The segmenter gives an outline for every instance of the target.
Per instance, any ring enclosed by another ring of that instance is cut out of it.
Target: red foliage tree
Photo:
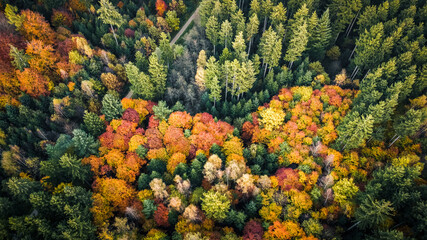
[[[249,220],[251,221],[247,222],[244,228],[243,233],[243,240],[261,240],[263,236],[264,232],[264,230],[261,224],[261,223],[258,222],[254,220]]]
[[[245,141],[249,141],[252,137],[254,129],[255,126],[250,122],[248,121],[244,123],[242,127],[242,133],[241,138]]]
[[[24,48],[25,46],[23,39],[19,36],[14,34],[5,32],[1,32],[0,37],[0,71],[5,70],[9,71],[12,67],[11,62],[12,58],[11,60],[9,53],[10,53],[10,45],[12,45],[20,49]]]
[[[139,119],[139,115],[137,111],[131,108],[129,108],[125,110],[123,114],[122,119],[128,121],[136,123],[139,123],[140,117]]]
[[[163,146],[162,135],[158,129],[154,128],[150,128],[146,130],[145,135],[147,138],[147,142],[148,148],[152,149],[156,149],[164,147]]]
[[[163,227],[169,227],[168,216],[169,211],[167,207],[162,203],[160,203],[157,207],[157,209],[154,214],[154,219],[157,225]]]
[[[299,181],[299,179],[298,170],[293,169],[289,168],[282,168],[278,169],[275,175],[277,177],[279,184],[284,190],[288,191],[291,189],[295,189],[300,190],[304,187],[303,186]]]

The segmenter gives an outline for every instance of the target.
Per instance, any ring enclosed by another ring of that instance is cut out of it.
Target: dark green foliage
[[[143,212],[146,218],[151,218],[156,210],[157,210],[157,206],[155,206],[153,201],[151,200],[144,200],[143,203],[143,208],[142,212]]]
[[[40,191],[41,189],[41,184],[38,182],[32,181],[28,179],[27,179],[12,177],[7,181],[6,185],[7,189],[12,196],[17,200],[23,202],[25,202],[29,200],[29,196],[34,192]]]
[[[154,172],[154,171],[161,174],[165,172],[166,172],[166,163],[164,161],[156,159],[152,159],[147,166],[147,171],[150,173]]]
[[[31,204],[33,209],[37,209],[37,213],[29,209],[28,215],[18,216],[9,217],[9,226],[14,236],[20,239],[32,239],[36,238],[61,239],[69,238],[76,239],[94,239],[96,229],[92,223],[92,216],[89,210],[92,203],[91,192],[80,187],[64,186],[63,189],[52,195],[51,193],[39,191],[35,191],[30,195],[28,199]]]
[[[174,226],[178,221],[178,217],[180,214],[178,211],[174,210],[170,210],[168,216],[168,221],[171,226]]]
[[[74,138],[73,136],[72,141],[75,151],[74,151],[77,156],[83,158],[83,157],[87,157],[91,155],[97,155],[98,153],[99,143],[93,136],[89,135],[85,132],[84,131],[79,129],[75,129],[73,132]]]
[[[245,212],[248,217],[249,218],[253,218],[257,216],[260,208],[261,208],[261,203],[255,200],[250,200],[245,206]]]
[[[57,159],[52,159],[45,161],[41,161],[40,173],[45,176],[49,176],[48,181],[56,185],[62,182],[71,182],[76,185],[87,185],[88,181],[91,176],[90,167],[81,163],[81,160],[74,156],[69,154],[64,154],[61,158]]]
[[[235,227],[239,230],[242,231],[245,224],[245,223],[247,216],[242,212],[237,211],[233,209],[231,209],[228,213],[226,218],[225,221],[226,223]]]
[[[192,163],[190,168],[189,179],[192,185],[192,187],[196,187],[200,186],[203,178],[203,174],[202,171],[203,167],[203,163],[199,160],[196,158]]]
[[[107,93],[104,97],[102,101],[102,107],[101,111],[105,116],[105,120],[107,121],[111,121],[112,119],[116,119],[120,117],[123,111],[121,103],[119,98],[117,94],[111,93]]]
[[[62,134],[57,140],[55,144],[56,145],[50,145],[50,144],[46,146],[46,151],[50,159],[58,159],[63,155],[66,153],[72,153],[73,151],[73,145],[72,138],[68,135]]]
[[[421,187],[416,185],[414,180],[419,177],[420,173],[418,168],[414,167],[391,166],[381,169],[374,173],[374,178],[368,184],[365,192],[359,196],[361,206],[355,212],[356,219],[360,222],[358,226],[361,228],[375,229],[384,229],[384,226],[388,219],[392,219],[397,222],[402,222],[410,226],[414,226],[420,236],[425,235],[425,222],[418,220],[426,216],[425,211],[419,211],[426,200],[425,190]]]
[[[214,143],[210,149],[210,153],[212,154],[221,155],[222,151],[221,153],[221,147]]]
[[[184,180],[188,178],[188,172],[189,168],[187,164],[181,163],[179,163],[175,169],[174,174],[174,175],[178,175],[182,177]]]
[[[141,173],[141,174],[138,179],[138,189],[140,190],[147,189],[149,188],[149,184],[151,181],[152,180],[150,176],[144,173]]]
[[[97,137],[103,133],[105,129],[105,125],[104,123],[98,115],[94,113],[86,111],[84,117],[84,123],[87,130],[92,136]]]

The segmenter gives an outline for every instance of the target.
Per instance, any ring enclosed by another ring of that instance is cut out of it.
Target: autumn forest
[[[425,168],[427,147],[427,0],[82,0],[0,0],[0,239],[30,239],[181,240],[419,240],[427,239],[427,172]]]

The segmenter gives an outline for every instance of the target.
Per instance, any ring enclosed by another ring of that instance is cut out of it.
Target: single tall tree
[[[309,39],[309,51],[311,59],[320,60],[322,60],[329,45],[331,38],[331,31],[329,15],[329,9],[327,9],[322,15],[317,24],[312,29],[312,31],[309,31],[310,36]]]
[[[246,41],[249,41],[248,51],[248,55],[250,54],[251,46],[253,41],[253,37],[258,33],[259,29],[259,21],[257,16],[254,12],[249,19],[249,21],[246,25]]]
[[[233,38],[233,30],[231,24],[228,20],[225,20],[221,25],[221,29],[219,33],[219,35],[222,43],[223,41],[225,48],[227,48],[227,44],[231,42]]]
[[[293,62],[297,60],[301,57],[303,52],[305,51],[308,41],[307,23],[306,25],[305,21],[302,25],[297,28],[297,30],[292,36],[288,47],[284,58],[285,61],[289,61],[289,68],[292,68]]]
[[[133,92],[138,96],[142,98],[147,100],[151,100],[154,99],[155,95],[155,88],[148,75],[140,71],[139,70],[132,62],[128,62],[125,66],[126,74],[131,85],[130,87]]]
[[[110,25],[110,27],[113,33],[117,45],[118,47],[118,43],[113,26],[115,26],[119,28],[123,25],[125,21],[122,16],[114,6],[107,0],[100,0],[99,2],[101,6],[100,7],[97,11],[102,22],[108,25]]]
[[[214,50],[213,52],[215,56],[215,49],[217,44],[219,44],[219,24],[217,19],[215,16],[211,16],[207,21],[206,26],[206,36],[210,41],[212,44],[214,48]]]
[[[279,38],[276,32],[270,27],[267,31],[265,31],[261,38],[261,41],[259,47],[260,54],[263,59],[264,72],[264,76],[265,76],[267,71],[267,67],[270,67],[270,69],[274,67],[278,66],[279,60],[281,56],[282,42]]]
[[[148,70],[150,74],[150,80],[152,83],[154,87],[154,91],[155,97],[159,97],[163,96],[166,87],[167,69],[160,60],[156,53],[153,53],[149,58],[149,68]]]

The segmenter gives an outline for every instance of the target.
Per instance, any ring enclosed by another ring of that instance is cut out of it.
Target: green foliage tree
[[[73,153],[73,144],[71,136],[65,134],[61,134],[54,145],[48,144],[46,147],[46,151],[50,159],[58,159],[63,155],[66,153]]]
[[[171,29],[175,31],[179,30],[180,20],[177,15],[176,11],[172,10],[173,11],[167,11],[166,16],[166,21]]]
[[[337,35],[344,30],[345,26],[351,22],[356,16],[362,7],[362,1],[360,0],[332,0],[329,6],[329,7],[331,11],[331,15],[333,20],[333,32]]]
[[[383,199],[379,200],[373,199],[368,195],[362,202],[359,208],[356,210],[355,217],[358,222],[358,227],[362,229],[370,228],[375,227],[384,228],[394,215],[394,208],[392,207],[392,203]]]
[[[140,97],[143,99],[150,100],[154,99],[155,95],[153,82],[151,82],[151,80],[148,75],[141,71],[131,62],[129,62],[125,65],[126,73],[126,74],[131,84],[131,89],[135,95]]]
[[[317,24],[313,27],[312,31],[309,31],[310,36],[308,45],[310,57],[314,59],[321,60],[322,60],[325,54],[330,42],[331,36],[331,29],[329,15],[329,9],[327,9],[322,15]]]
[[[372,133],[374,120],[371,115],[364,116],[360,116],[358,112],[354,112],[350,120],[344,124],[339,126],[341,127],[338,130],[339,134],[339,138],[337,140],[338,144],[339,143],[345,144],[344,145],[343,149],[350,149],[358,147],[365,142],[366,139],[370,137]]]
[[[224,195],[218,192],[212,190],[203,194],[201,206],[207,217],[211,219],[216,221],[221,222],[226,218],[230,208],[230,200]]]
[[[292,68],[293,62],[299,59],[299,58],[305,50],[308,42],[308,38],[307,25],[304,21],[303,25],[299,26],[296,31],[295,34],[293,34],[288,47],[285,55],[284,60],[290,62],[289,67],[290,68]]]
[[[105,95],[102,101],[102,107],[101,111],[105,116],[105,120],[107,121],[111,121],[112,119],[116,119],[120,117],[123,112],[122,106],[119,97],[114,92],[112,93],[110,92]]]
[[[155,97],[159,97],[163,96],[166,87],[167,69],[159,59],[159,58],[156,53],[153,53],[149,58],[149,67],[148,71],[149,71],[152,84],[154,87],[154,91]]]
[[[394,128],[396,133],[394,137],[392,139],[392,143],[391,141],[390,146],[400,138],[400,137],[405,136],[409,136],[413,134],[417,131],[418,131],[422,123],[423,114],[421,110],[418,110],[410,109],[404,115],[397,119],[394,124]]]
[[[207,87],[210,91],[209,96],[210,99],[214,101],[214,107],[216,103],[216,102],[221,100],[221,88],[220,83],[217,76],[214,76],[209,82],[209,83],[207,86]]]
[[[274,25],[275,26],[280,24],[280,23],[284,24],[286,21],[286,15],[287,11],[282,2],[279,2],[277,5],[272,7],[272,8],[271,16],[270,17],[272,21],[272,25]]]
[[[73,136],[72,140],[74,147],[75,151],[74,151],[78,157],[87,157],[91,155],[97,155],[99,146],[99,142],[91,135],[89,135],[84,131],[80,129],[76,129],[72,131],[74,136]]]
[[[83,165],[80,159],[73,155],[69,154],[65,154],[58,159],[51,159],[47,161],[41,161],[40,173],[45,176],[49,177],[47,181],[55,185],[57,185],[63,182],[71,182],[75,185],[88,185],[88,181],[91,176],[90,167],[87,165]]]
[[[85,127],[90,134],[95,137],[97,137],[103,133],[105,129],[105,124],[103,120],[96,114],[92,112],[85,111],[85,113],[83,119]]]
[[[24,69],[29,67],[28,61],[30,60],[30,56],[26,55],[23,50],[20,50],[12,45],[10,45],[10,52],[9,54],[12,59],[13,59],[11,63],[15,67],[19,70],[22,71],[24,71]]]
[[[231,43],[231,42],[233,38],[233,29],[231,24],[228,20],[224,20],[226,21],[222,22],[219,34],[220,40],[220,41],[224,43],[224,47],[227,48],[227,43]]]
[[[211,42],[214,48],[214,50],[213,52],[215,56],[215,49],[217,44],[218,46],[219,42],[219,28],[220,30],[219,24],[217,19],[213,14],[208,20],[206,24],[206,31],[205,29],[207,39]]]
[[[172,112],[172,110],[168,108],[168,107],[165,101],[160,101],[159,100],[158,105],[154,106],[153,107],[154,114],[156,119],[163,120],[167,120],[169,116]]]
[[[270,27],[268,30],[263,33],[259,47],[260,54],[263,59],[263,66],[265,66],[264,71],[264,77],[266,74],[266,70],[269,65],[270,69],[277,66],[279,62],[281,56],[282,42],[279,38],[276,32]]]
[[[248,50],[248,54],[249,56],[250,52],[254,36],[258,33],[259,29],[259,25],[260,23],[258,18],[256,14],[252,14],[247,24],[246,25],[246,41],[250,42],[249,43]]]
[[[117,39],[113,26],[115,26],[119,28],[125,23],[125,21],[123,17],[113,5],[107,0],[101,0],[99,1],[100,7],[97,11],[97,13],[104,24],[110,25],[110,27],[113,33],[117,46],[119,45]]]
[[[173,49],[167,36],[163,31],[160,36],[161,38],[159,42],[159,48],[161,51],[161,57],[163,62],[169,67],[169,64],[173,61],[174,57],[174,54]]]

